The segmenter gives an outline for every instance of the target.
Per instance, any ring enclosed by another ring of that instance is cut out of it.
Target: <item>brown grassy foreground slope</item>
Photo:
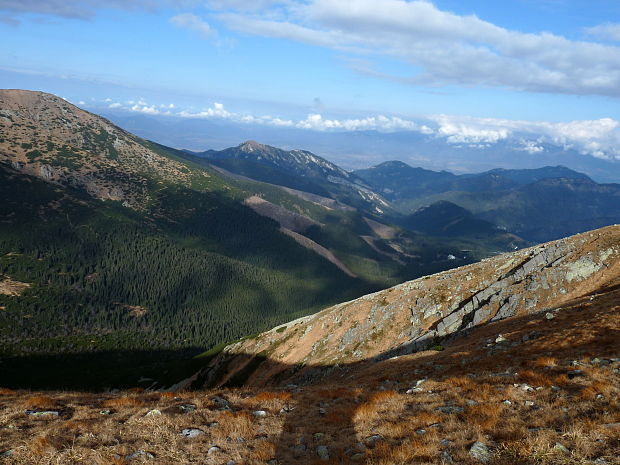
[[[182,464],[265,464],[274,459],[283,464],[326,463],[406,464],[411,463],[481,463],[469,453],[476,440],[489,447],[491,464],[620,464],[620,363],[618,345],[620,334],[620,288],[616,285],[548,313],[513,318],[481,327],[467,336],[456,340],[442,352],[425,351],[363,366],[355,370],[337,369],[318,383],[301,387],[263,389],[255,387],[176,393],[123,392],[115,394],[3,391],[0,397],[0,452],[13,451],[0,459],[2,464],[113,464],[136,463]],[[200,435],[189,439],[181,434],[187,427],[202,430]],[[59,415],[27,415],[26,409],[56,411]],[[330,459],[321,461],[318,452],[326,451]],[[494,343],[500,333],[508,342]]]

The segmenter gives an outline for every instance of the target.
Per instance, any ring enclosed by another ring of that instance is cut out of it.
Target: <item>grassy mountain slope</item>
[[[330,262],[280,231],[278,223],[258,214],[241,202],[251,194],[221,178],[216,172],[177,157],[177,152],[132,136],[103,119],[83,111],[50,94],[20,91],[0,92],[0,169],[2,201],[0,208],[0,282],[24,282],[30,286],[18,295],[0,294],[1,346],[2,358],[30,353],[80,352],[140,348],[144,350],[207,347],[242,336],[288,318],[338,300],[342,294],[353,296],[375,288],[382,278],[377,276],[375,282],[349,277]]]
[[[620,226],[613,226],[488,259],[482,262],[418,279],[326,309],[314,315],[297,320],[258,336],[230,345],[203,370],[198,378],[208,385],[234,384],[242,380],[259,385],[284,382],[301,383],[321,377],[321,369],[373,359],[380,360],[412,353],[449,342],[453,338],[477,327],[514,316],[523,316],[565,305],[617,283],[620,275]]]

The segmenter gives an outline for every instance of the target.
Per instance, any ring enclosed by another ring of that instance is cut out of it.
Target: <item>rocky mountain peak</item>
[[[253,140],[248,140],[239,145],[238,147],[241,151],[249,153],[260,151],[264,151],[268,147],[264,145],[257,142]]]

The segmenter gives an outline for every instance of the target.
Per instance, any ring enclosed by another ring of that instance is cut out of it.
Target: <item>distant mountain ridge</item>
[[[534,169],[506,169],[500,168],[481,173],[458,175],[445,171],[438,172],[421,168],[414,168],[400,161],[389,161],[370,168],[353,172],[391,201],[396,201],[435,194],[450,191],[462,191],[471,192],[494,191],[508,189],[532,183],[540,180],[560,178],[591,180],[588,176],[570,169],[563,166],[550,166]]]
[[[620,184],[598,184],[586,175],[563,166],[545,167],[534,169],[496,169],[478,174],[456,175],[445,171],[437,172],[412,167],[401,162],[387,162],[365,170],[358,170],[353,172],[389,200],[395,210],[403,214],[405,218],[401,224],[406,225],[409,215],[415,215],[418,210],[441,201],[446,201],[464,208],[477,217],[533,242],[544,242],[615,223],[620,223]]]
[[[189,155],[207,159],[214,165],[239,175],[245,176],[254,180],[266,182],[331,198],[338,201],[368,210],[373,213],[381,215],[390,209],[389,203],[379,194],[374,191],[358,176],[348,172],[331,162],[306,150],[284,150],[249,140],[237,146],[218,151],[210,150],[203,152],[194,152],[186,151]]]
[[[286,171],[292,172],[302,176],[323,178],[328,176],[349,180],[356,179],[351,174],[325,159],[308,151],[302,150],[292,150],[288,151],[262,144],[249,140],[236,147],[233,147],[220,151],[209,150],[198,154],[213,160],[218,160],[234,158],[255,161],[262,164],[274,166]]]

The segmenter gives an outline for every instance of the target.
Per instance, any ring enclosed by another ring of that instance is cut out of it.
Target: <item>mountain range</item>
[[[393,162],[351,173],[308,151],[280,149],[251,141],[220,151],[192,152],[170,148],[134,135],[51,94],[2,89],[0,100],[0,460],[3,464],[146,463],[274,464],[303,463],[452,463],[500,465],[618,464],[620,417],[619,295],[620,291],[620,227],[615,225],[544,243],[543,238],[617,220],[618,184],[597,184],[585,175],[560,166],[528,170],[498,170],[470,175],[436,172]]]
[[[495,170],[477,175],[458,175],[410,167],[400,162],[385,163],[371,169],[348,172],[322,157],[303,150],[284,150],[251,141],[220,151],[193,152],[174,149],[137,137],[101,117],[88,113],[51,94],[5,89],[0,92],[0,169],[2,198],[0,232],[0,327],[3,335],[0,349],[5,366],[21,366],[18,358],[26,354],[44,354],[38,369],[52,371],[67,353],[85,353],[84,363],[91,366],[94,353],[101,357],[97,372],[62,381],[98,385],[115,371],[117,383],[131,378],[136,360],[128,361],[119,351],[144,348],[141,365],[177,360],[327,306],[412,279],[548,240],[566,232],[578,232],[618,221],[618,185],[599,185],[586,176],[563,167],[549,167],[532,170]],[[26,383],[35,383],[31,373],[22,373]],[[152,355],[166,348],[167,356]]]
[[[299,150],[292,154],[249,142],[229,152],[279,160],[269,167],[278,179],[307,180],[328,196],[254,180],[223,169],[206,158],[141,139],[94,114],[88,113],[51,94],[5,89],[0,92],[0,189],[3,201],[0,206],[0,352],[5,367],[23,367],[20,357],[39,353],[43,360],[37,369],[22,371],[26,383],[50,383],[56,369],[65,363],[64,355],[81,353],[88,374],[61,376],[60,383],[100,383],[131,379],[135,364],[162,363],[170,358],[186,360],[189,355],[338,302],[415,277],[472,262],[496,252],[526,244],[521,239],[501,231],[482,242],[466,237],[444,239],[416,233],[388,222],[376,208],[388,203],[354,176],[316,156]],[[122,350],[144,349],[143,356],[127,359]]]

